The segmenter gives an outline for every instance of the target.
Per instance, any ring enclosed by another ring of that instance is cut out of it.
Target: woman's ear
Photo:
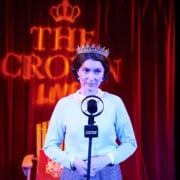
[[[79,78],[79,70],[78,68],[77,72],[78,80]]]

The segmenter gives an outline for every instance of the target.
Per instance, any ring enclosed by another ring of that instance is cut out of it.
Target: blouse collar
[[[79,99],[81,102],[86,96],[81,94],[80,91],[80,89],[76,91],[74,95],[75,95],[75,98]],[[102,98],[104,94],[104,90],[103,92],[102,90],[98,88],[98,90],[95,96],[99,96],[97,97]]]

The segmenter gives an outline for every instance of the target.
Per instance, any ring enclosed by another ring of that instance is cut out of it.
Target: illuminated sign
[[[84,28],[76,27],[72,27],[72,25],[76,19],[81,13],[79,6],[73,6],[66,0],[61,1],[63,2],[55,6],[50,7],[50,15],[54,20],[57,25],[56,27],[52,27],[48,26],[44,27],[40,26],[33,26],[29,29],[32,36],[32,48],[33,52],[30,54],[17,54],[13,52],[8,52],[3,59],[1,65],[1,69],[3,76],[10,78],[21,78],[26,81],[29,81],[33,79],[38,83],[36,91],[37,96],[35,102],[36,105],[49,104],[53,104],[61,97],[70,93],[74,92],[78,86],[78,82],[71,82],[67,81],[70,74],[70,64],[74,55],[75,48],[77,45],[84,44],[95,36],[95,30],[88,31]],[[114,60],[111,64],[111,72],[115,81],[118,82],[120,81],[120,71],[121,59],[117,59],[119,60]],[[55,82],[52,86],[46,84],[47,80]],[[65,26],[57,24],[62,21],[67,22]]]

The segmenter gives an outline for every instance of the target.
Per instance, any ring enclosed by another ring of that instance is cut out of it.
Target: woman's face
[[[86,95],[95,95],[97,92],[98,88],[103,80],[104,74],[104,68],[101,62],[100,61],[96,61],[91,59],[88,59],[82,64],[77,73],[79,77],[79,79],[81,86],[81,94]]]

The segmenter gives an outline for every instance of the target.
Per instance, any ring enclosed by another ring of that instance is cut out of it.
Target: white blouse
[[[84,129],[85,125],[88,125],[88,117],[81,110],[81,102],[85,97],[79,94],[79,90],[74,93],[59,100],[56,105],[53,111],[47,133],[44,147],[44,151],[47,156],[53,160],[59,163],[68,168],[70,168],[70,163],[72,158],[76,157],[84,160],[88,160],[88,152],[89,138],[84,136]],[[106,154],[110,154],[114,160],[114,164],[120,163],[127,159],[129,156],[133,154],[137,147],[137,144],[132,125],[131,121],[124,104],[120,97],[110,93],[103,91],[99,89],[97,96],[101,98],[104,104],[104,108],[102,113],[98,116],[94,117],[95,123],[94,123],[98,128],[98,137],[93,137],[92,140],[91,156],[97,156]],[[65,145],[65,149],[61,150],[59,147],[64,140]],[[120,143],[116,140],[118,139]]]

